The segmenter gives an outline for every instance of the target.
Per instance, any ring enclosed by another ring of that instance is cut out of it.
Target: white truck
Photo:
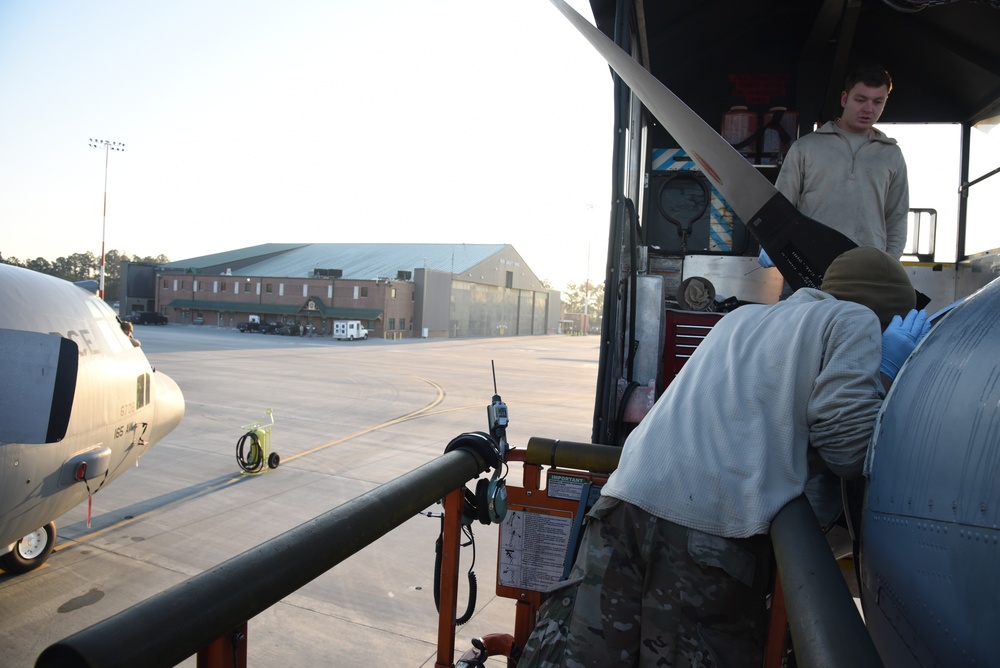
[[[333,322],[333,338],[339,340],[343,340],[368,339],[368,330],[363,326],[359,320],[338,320]]]

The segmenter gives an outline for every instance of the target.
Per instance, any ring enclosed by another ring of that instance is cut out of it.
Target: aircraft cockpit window
[[[87,301],[87,305],[94,317],[99,319],[102,318],[116,318],[117,315],[113,309],[103,300],[99,298],[94,298]]]
[[[123,335],[119,327],[114,327],[105,320],[97,320],[97,327],[107,344],[111,348],[112,354],[116,354],[126,350],[123,343]]]
[[[150,378],[149,374],[142,374],[137,377],[136,400],[136,409],[142,408],[150,402]]]

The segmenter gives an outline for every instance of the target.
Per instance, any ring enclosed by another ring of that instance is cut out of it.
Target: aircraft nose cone
[[[174,380],[162,372],[157,371],[153,374],[155,410],[151,436],[151,443],[158,442],[179,424],[184,415],[185,405],[183,394]]]

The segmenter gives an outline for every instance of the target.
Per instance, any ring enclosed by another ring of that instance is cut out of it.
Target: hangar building
[[[558,332],[561,308],[560,291],[546,288],[513,247],[505,244],[428,244],[336,243],[284,244],[272,243],[167,263],[155,268],[152,309],[147,298],[122,297],[123,310],[157,310],[171,322],[235,328],[255,316],[263,323],[297,325],[317,334],[331,334],[333,320],[359,319],[374,337],[461,337],[535,335]],[[149,275],[148,265],[130,265],[127,274]],[[122,280],[130,292],[146,281]]]

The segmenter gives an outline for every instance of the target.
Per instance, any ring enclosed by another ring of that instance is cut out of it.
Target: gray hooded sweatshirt
[[[793,143],[783,163],[775,186],[803,214],[843,233],[860,246],[874,246],[897,258],[902,255],[907,236],[908,186],[906,164],[896,141],[873,127],[867,141],[855,152],[844,133],[831,121]]]

